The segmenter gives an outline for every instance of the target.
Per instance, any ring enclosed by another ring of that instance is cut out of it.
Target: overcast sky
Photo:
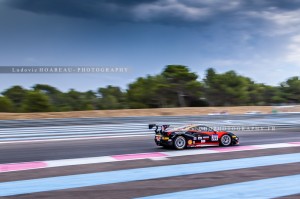
[[[197,72],[202,79],[206,69],[213,66],[218,72],[234,70],[240,74],[251,77],[255,81],[272,85],[276,85],[292,76],[299,76],[300,68],[300,0],[294,0],[153,0],[0,0],[0,65],[5,66],[27,65],[60,66],[107,66],[130,67],[130,73],[111,74],[0,74],[0,92],[13,85],[21,85],[28,88],[38,83],[49,84],[65,91],[71,88],[84,91],[112,84],[125,88],[128,83],[134,81],[137,77],[160,73],[167,64],[180,64],[189,66],[192,71]]]

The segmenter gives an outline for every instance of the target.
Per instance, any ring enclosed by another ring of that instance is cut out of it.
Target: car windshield
[[[214,131],[213,129],[207,126],[200,125],[196,126],[198,125],[182,125],[184,126],[173,127],[175,128],[170,128],[170,130],[186,130],[201,131]]]
[[[200,131],[215,131],[213,129],[207,126],[202,126],[201,125],[193,127],[195,130]]]
[[[213,129],[207,126],[199,125],[185,125],[181,126],[173,128],[173,130],[188,130],[203,131],[214,131]]]
[[[174,127],[173,130],[182,130],[187,129],[192,126],[190,125],[184,125],[182,126]]]

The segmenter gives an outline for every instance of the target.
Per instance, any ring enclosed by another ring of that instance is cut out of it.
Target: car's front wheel
[[[182,136],[177,136],[174,141],[174,148],[180,150],[184,149],[186,146],[186,139]]]
[[[220,140],[220,144],[223,146],[227,146],[231,145],[232,140],[231,136],[227,135],[223,135]]]

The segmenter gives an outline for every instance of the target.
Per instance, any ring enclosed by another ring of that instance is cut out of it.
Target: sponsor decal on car
[[[194,144],[193,143],[193,141],[192,140],[188,140],[188,145]]]
[[[162,137],[162,140],[169,140],[169,137]]]
[[[218,135],[216,134],[217,135],[212,135],[211,137],[211,141],[218,141]]]
[[[203,139],[209,139],[209,136],[203,136]]]

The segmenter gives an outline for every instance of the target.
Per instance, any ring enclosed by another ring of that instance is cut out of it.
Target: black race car
[[[191,124],[175,128],[170,128],[170,125],[163,125],[149,124],[149,129],[155,128],[155,142],[158,146],[169,147],[173,147],[180,150],[180,149],[196,147],[215,146],[228,146],[235,145],[239,144],[239,138],[234,134],[230,132],[224,131],[216,131],[209,127],[203,125]]]

